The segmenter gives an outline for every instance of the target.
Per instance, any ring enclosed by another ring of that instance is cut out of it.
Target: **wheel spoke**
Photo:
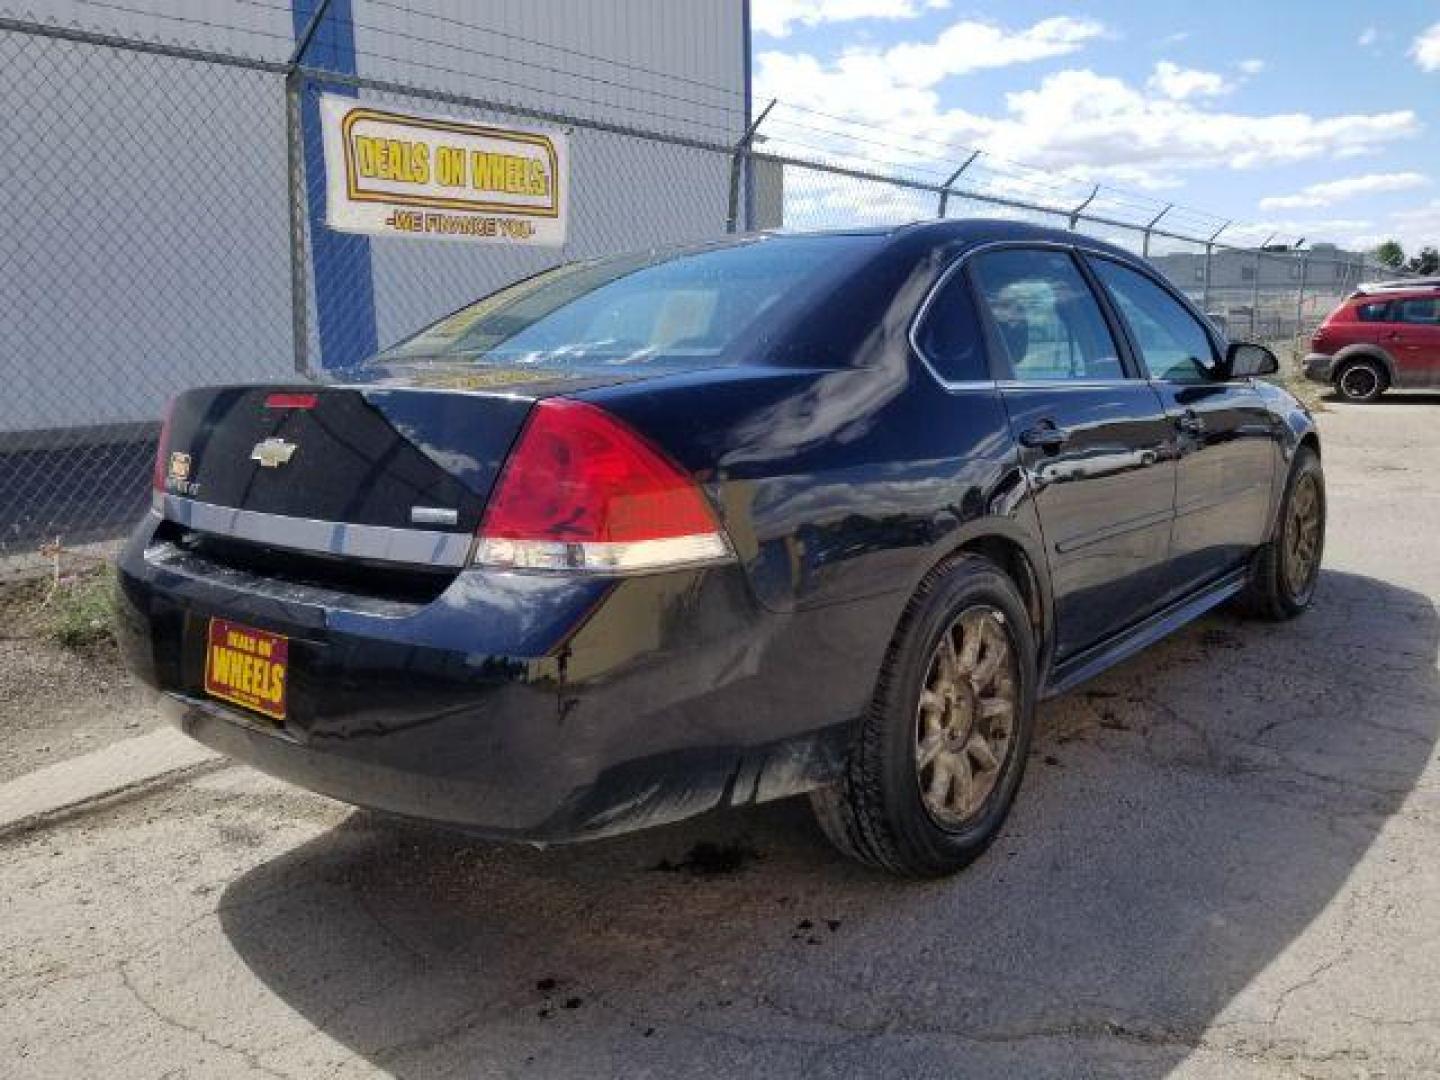
[[[949,803],[950,809],[959,816],[966,816],[971,808],[971,801],[974,785],[973,775],[968,757],[964,754],[954,755],[955,768],[953,772]]]
[[[960,665],[955,650],[952,627],[943,634],[938,645],[937,655],[940,681],[942,685],[952,685],[958,681]]]
[[[971,676],[971,685],[978,692],[984,691],[999,672],[1008,658],[1008,646],[1000,629],[987,619],[982,625],[982,636],[985,640],[985,650],[980,662],[975,668]]]
[[[958,624],[963,638],[961,651],[959,657],[959,670],[961,674],[969,674],[976,666],[982,641],[983,631],[986,621],[981,613],[971,612],[964,615]]]
[[[922,770],[932,763],[945,747],[946,741],[942,733],[936,732],[935,734],[929,735],[920,743],[917,753],[917,764]]]
[[[967,744],[966,750],[969,758],[979,766],[982,772],[992,772],[998,770],[999,763],[990,744],[980,733],[976,731]]]

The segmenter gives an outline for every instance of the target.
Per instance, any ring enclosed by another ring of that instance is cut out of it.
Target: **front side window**
[[[1114,341],[1095,298],[1068,252],[1025,249],[1007,249],[981,254],[969,263],[978,293],[994,325],[997,344],[1014,380],[1024,381],[1123,379],[1124,372]]]
[[[1397,303],[1398,315],[1396,321],[1433,326],[1440,326],[1440,299],[1416,298],[1403,300]]]
[[[1213,345],[1203,326],[1167,291],[1143,274],[1108,259],[1093,258],[1091,265],[1114,301],[1131,334],[1151,375],[1156,378],[1180,382],[1202,382],[1207,379],[1201,365],[1213,365],[1215,358]]]

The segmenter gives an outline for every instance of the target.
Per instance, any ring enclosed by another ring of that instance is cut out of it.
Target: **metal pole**
[[[287,196],[289,215],[289,247],[291,282],[293,361],[295,372],[308,376],[307,270],[306,257],[302,128],[301,115],[301,76],[293,70],[285,79],[287,158]]]
[[[320,0],[297,40],[288,61],[285,79],[287,158],[287,189],[291,283],[293,366],[298,374],[308,376],[308,300],[305,227],[306,217],[303,165],[304,155],[301,98],[303,77],[300,68],[304,56],[329,8],[331,0]]]
[[[1075,231],[1077,226],[1079,217],[1082,211],[1092,203],[1099,193],[1100,189],[1100,185],[1096,184],[1093,188],[1092,192],[1076,207],[1069,214],[1069,227],[1071,231]]]
[[[1151,235],[1153,229],[1166,214],[1173,208],[1174,204],[1167,204],[1167,205],[1147,223],[1144,229],[1144,233],[1142,247],[1142,256],[1148,258],[1149,254]]]
[[[980,156],[981,151],[976,149],[969,156],[949,177],[943,184],[940,196],[937,216],[941,219],[945,219],[947,207],[952,185],[970,166]]]
[[[1214,243],[1221,233],[1234,222],[1228,220],[1212,234],[1205,243],[1205,255],[1202,296],[1202,310],[1208,317],[1210,304],[1212,272],[1212,259]]]
[[[1296,332],[1297,337],[1304,331],[1304,301],[1308,263],[1308,254],[1302,253],[1300,257],[1300,267],[1299,282],[1296,306]]]
[[[1257,335],[1258,311],[1260,299],[1260,280],[1263,267],[1263,253],[1274,238],[1275,234],[1273,232],[1256,250],[1255,256],[1254,275],[1252,282],[1252,296],[1250,324],[1250,335],[1252,339]]]
[[[750,146],[758,129],[777,103],[777,99],[772,99],[762,112],[748,127],[732,150],[729,198],[726,232],[735,233],[739,212],[742,162],[748,154]]]

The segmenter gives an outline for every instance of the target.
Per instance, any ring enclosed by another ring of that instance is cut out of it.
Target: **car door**
[[[1044,535],[1054,597],[1056,658],[1060,660],[1094,645],[1156,609],[1156,592],[1168,550],[1174,493],[1171,431],[1159,398],[1149,384],[1126,366],[1114,334],[1072,251],[1059,247],[1010,246],[981,251],[966,265],[981,306],[1002,395]]]
[[[1440,388],[1440,298],[1413,297],[1392,303],[1391,323],[1386,326],[1383,343],[1397,363],[1397,386],[1401,388]]]
[[[1097,255],[1087,255],[1088,262],[1107,294],[1166,411],[1177,437],[1175,516],[1165,594],[1171,599],[1244,564],[1266,535],[1278,460],[1279,434],[1272,415],[1250,379],[1216,378],[1201,368],[1223,375],[1217,343],[1202,322],[1171,290],[1141,268]]]

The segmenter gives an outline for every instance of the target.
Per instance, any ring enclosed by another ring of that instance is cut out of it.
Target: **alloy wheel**
[[[977,818],[997,784],[1014,745],[1019,689],[1017,663],[1003,612],[988,606],[976,606],[964,610],[939,638],[928,665],[916,712],[915,765],[922,799],[928,813],[942,828],[957,829]]]
[[[1342,374],[1340,382],[1342,391],[1345,396],[1356,399],[1366,398],[1373,394],[1378,386],[1378,376],[1374,370],[1364,365],[1358,365],[1348,369]]]
[[[1317,569],[1322,524],[1321,500],[1317,480],[1313,475],[1303,474],[1299,478],[1291,495],[1284,541],[1283,564],[1286,585],[1293,597],[1301,600],[1313,584]]]

